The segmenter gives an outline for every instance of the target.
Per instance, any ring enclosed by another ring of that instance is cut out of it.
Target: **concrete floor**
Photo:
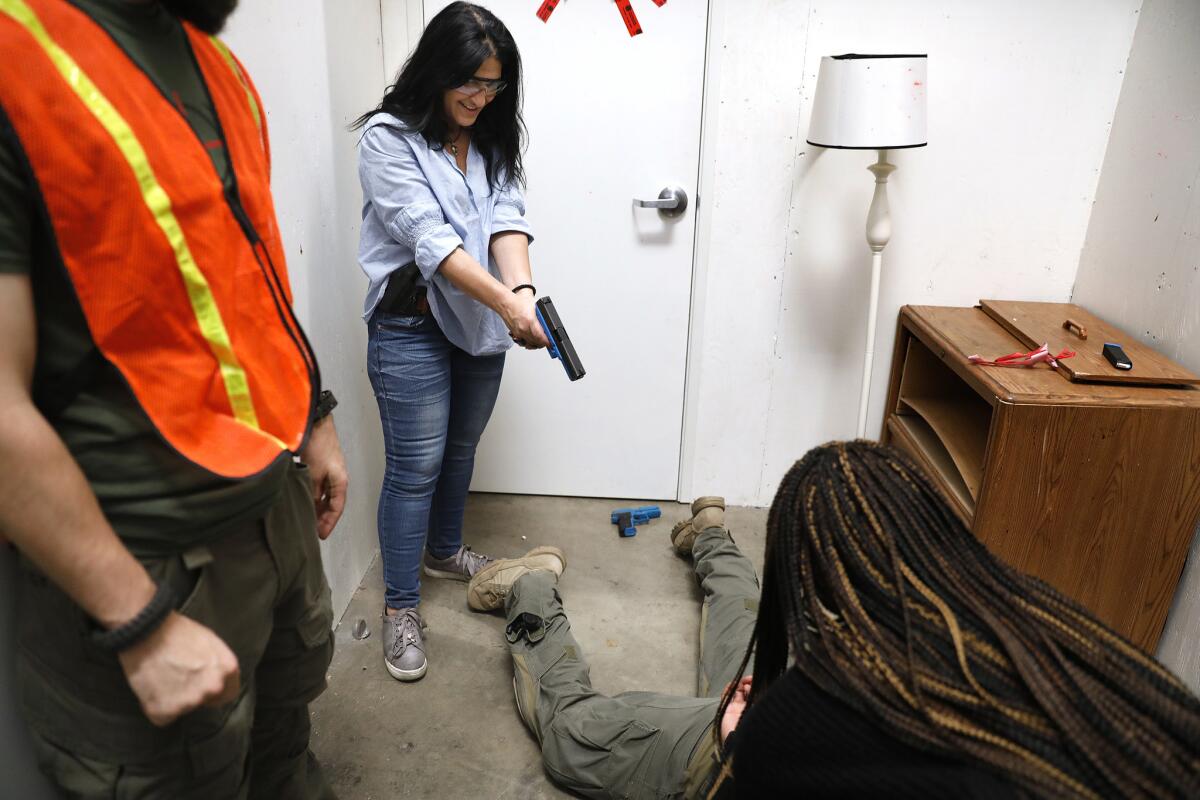
[[[475,613],[467,608],[464,583],[424,578],[422,611],[427,624],[429,671],[421,681],[403,684],[390,678],[382,663],[379,617],[382,606],[382,571],[377,558],[352,600],[336,631],[337,651],[330,669],[329,690],[313,705],[313,747],[342,800],[381,798],[492,798],[509,800],[571,797],[546,780],[536,743],[516,714],[501,615]],[[563,548],[569,564],[559,586],[574,632],[591,667],[594,687],[608,693],[639,689],[691,695],[695,693],[700,594],[689,562],[674,555],[668,536],[674,522],[689,515],[688,506],[662,502],[663,517],[640,528],[636,537],[622,540],[608,521],[612,509],[646,502],[497,495],[472,495],[468,504],[464,539],[478,551],[497,557],[516,556],[541,543]],[[746,555],[761,567],[766,517],[766,509],[731,508],[726,521]],[[365,619],[372,633],[367,639],[355,640],[351,633],[358,619]]]

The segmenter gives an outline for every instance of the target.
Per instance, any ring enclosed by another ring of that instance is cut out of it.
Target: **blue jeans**
[[[378,509],[378,529],[385,584],[385,603],[392,608],[416,607],[419,598],[422,551],[426,547],[434,558],[447,558],[462,545],[462,523],[477,445],[496,403],[505,355],[475,357],[449,343],[432,316],[399,316],[375,312],[368,324],[368,371],[380,410],[386,453],[386,466]]]

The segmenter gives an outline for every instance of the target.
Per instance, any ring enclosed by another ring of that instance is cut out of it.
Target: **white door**
[[[574,384],[545,351],[510,350],[497,407],[479,448],[472,490],[480,491],[605,497],[676,498],[691,287],[708,2],[676,0],[658,8],[651,0],[631,0],[644,32],[631,38],[613,0],[563,0],[545,24],[536,15],[541,0],[483,0],[513,33],[524,63],[524,114],[531,138],[527,156],[527,215],[536,236],[530,253],[539,294],[551,296],[588,374]],[[671,220],[655,209],[634,207],[634,199],[655,199],[666,186],[682,187],[689,201],[685,213]],[[426,22],[449,2],[424,0]]]

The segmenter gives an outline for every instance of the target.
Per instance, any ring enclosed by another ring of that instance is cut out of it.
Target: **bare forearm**
[[[532,283],[531,267],[529,256],[529,240],[526,234],[518,231],[506,231],[493,236],[490,243],[490,249],[500,272],[502,281],[510,290],[519,285]]]
[[[457,288],[504,317],[510,316],[513,305],[513,296],[510,289],[491,275],[484,267],[464,250],[459,247],[439,265],[439,272]]]
[[[524,280],[515,280],[510,286],[498,281],[472,257],[460,248],[447,257],[439,267],[440,273],[458,288],[496,312],[501,318],[516,341],[527,347],[544,347],[548,343],[536,317],[531,292],[525,291],[515,295],[511,290],[512,286],[528,281],[527,238],[523,234],[519,237],[524,241],[526,266],[523,273],[518,269],[510,274],[514,278],[524,275]],[[509,263],[515,263],[520,260],[508,258]],[[492,252],[495,256],[495,243],[494,239]]]
[[[0,463],[20,466],[21,478],[0,482],[0,530],[93,618],[108,627],[115,627],[134,617],[149,601],[156,590],[152,580],[111,529],[82,473],[53,429],[30,401],[18,399],[0,415]]]

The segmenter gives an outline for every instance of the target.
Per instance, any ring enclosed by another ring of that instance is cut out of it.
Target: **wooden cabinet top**
[[[1148,407],[1171,407],[1200,408],[1200,388],[1189,386],[1141,386],[1128,384],[1076,383],[1047,365],[1024,368],[987,367],[974,365],[968,361],[968,356],[978,354],[989,360],[1010,353],[1029,349],[978,307],[904,306],[901,310],[901,323],[910,329],[968,384],[991,404],[995,402]],[[1103,343],[1093,342],[1098,348]]]

